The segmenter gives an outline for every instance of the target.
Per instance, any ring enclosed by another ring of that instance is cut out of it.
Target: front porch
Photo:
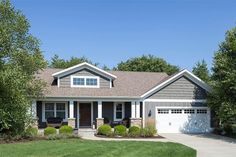
[[[83,128],[89,128],[96,129],[101,125],[105,123],[111,125],[112,127],[118,124],[123,124],[127,126],[127,127],[135,125],[142,127],[142,102],[138,101],[101,101],[103,100],[95,101],[71,100],[69,101],[38,101],[33,104],[32,109],[34,106],[37,114],[36,116],[38,120],[38,128],[45,128],[47,125],[47,118],[54,117],[59,117],[63,119],[63,125],[67,125],[71,126],[76,129]]]

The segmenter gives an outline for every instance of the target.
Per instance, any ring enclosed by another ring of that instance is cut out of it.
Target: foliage
[[[150,126],[146,126],[146,127],[141,129],[141,136],[146,137],[152,137],[156,135],[157,131],[154,126],[148,125]]]
[[[59,128],[59,133],[62,134],[72,134],[73,132],[73,128],[70,126],[65,125]]]
[[[179,71],[179,67],[172,65],[166,62],[164,59],[156,57],[152,55],[142,55],[144,56],[132,58],[127,60],[128,61],[123,62],[123,61],[119,63],[118,64],[116,68],[114,68],[115,70],[126,71],[137,71],[154,72],[166,72],[167,74],[171,74],[175,73]]]
[[[134,137],[139,137],[141,132],[141,129],[139,127],[135,126],[131,126],[129,129],[129,136]]]
[[[68,139],[75,138],[79,138],[79,137],[73,134],[51,134],[47,136],[46,139],[49,140],[53,140]]]
[[[204,81],[207,82],[211,81],[210,80],[210,76],[209,71],[207,67],[207,62],[206,64],[205,60],[201,60],[203,61],[196,62],[198,63],[194,66],[192,71],[193,73],[194,74]]]
[[[26,18],[20,11],[15,9],[11,4],[9,0],[2,0],[0,3],[0,133],[3,134],[13,135],[22,134],[30,121],[31,123],[31,118],[28,112],[29,107],[31,102],[30,98],[33,98],[41,96],[44,83],[36,78],[35,73],[37,72],[46,66],[43,56],[39,48],[39,41],[29,33],[30,26]]]
[[[56,134],[56,129],[53,127],[48,127],[44,129],[44,135],[46,136]]]
[[[49,67],[54,68],[61,68],[63,69],[68,68],[75,65],[85,62],[87,62],[91,64],[94,64],[96,66],[99,64],[97,63],[93,63],[92,61],[85,57],[77,58],[79,57],[72,57],[68,60],[60,58],[59,57],[58,55],[54,55],[51,59],[51,64],[50,62]]]
[[[103,124],[105,125],[101,125],[98,129],[98,134],[101,135],[106,135],[107,136],[111,134],[112,133],[111,128],[111,126],[107,124]]]
[[[127,128],[123,125],[118,125],[114,127],[114,134],[117,135],[122,136],[126,136],[127,132]]]
[[[25,130],[25,136],[28,137],[36,137],[38,134],[38,129],[37,128],[29,127]]]
[[[215,54],[214,56],[213,65],[212,71],[213,71],[211,84],[213,89],[211,93],[209,94],[208,101],[209,106],[214,110],[219,121],[221,125],[234,123],[233,122],[235,121],[236,113],[236,58],[236,27],[231,30],[227,31],[226,36],[224,41],[220,44],[219,49]]]

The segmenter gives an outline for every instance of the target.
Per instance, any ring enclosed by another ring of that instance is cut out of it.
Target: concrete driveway
[[[236,157],[236,140],[229,138],[216,135],[212,134],[194,134],[196,135],[188,134],[161,134],[161,136],[163,136],[169,140],[171,141],[180,143],[195,149],[197,150],[197,157]]]

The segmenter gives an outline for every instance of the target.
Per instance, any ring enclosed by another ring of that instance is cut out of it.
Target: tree
[[[227,31],[226,36],[224,41],[220,44],[219,49],[214,55],[213,65],[212,72],[213,70],[212,79],[212,86],[213,90],[211,94],[209,95],[208,102],[210,106],[215,112],[218,119],[223,125],[235,121],[236,113],[236,27],[231,30]]]
[[[22,133],[24,130],[30,117],[29,110],[32,98],[38,97],[42,95],[42,91],[44,83],[36,78],[35,73],[42,69],[47,65],[40,50],[39,45],[39,41],[29,33],[30,26],[26,18],[20,11],[15,9],[11,4],[9,0],[2,0],[0,3],[0,133],[4,133],[14,135]]]
[[[167,74],[171,74],[175,73],[179,71],[179,67],[172,65],[166,62],[164,59],[156,57],[152,55],[142,55],[144,56],[132,58],[124,62],[123,61],[119,63],[118,64],[116,68],[114,68],[114,70],[129,71],[138,71],[155,72],[166,72]]]
[[[91,64],[98,65],[98,63],[94,63],[90,60],[85,57],[77,58],[79,57],[72,57],[68,60],[63,59],[59,58],[59,56],[58,55],[54,55],[51,59],[51,64],[50,62],[49,67],[56,68],[61,68],[63,69],[68,68],[75,65],[85,62],[87,62]]]
[[[210,76],[209,71],[207,67],[207,62],[206,64],[205,60],[201,60],[203,61],[196,62],[198,63],[194,66],[192,71],[193,73],[194,74],[204,81],[208,83],[210,80]]]

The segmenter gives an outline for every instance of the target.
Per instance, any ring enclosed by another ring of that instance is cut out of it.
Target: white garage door
[[[159,133],[196,133],[209,132],[210,130],[210,110],[206,108],[156,108],[156,127]]]

